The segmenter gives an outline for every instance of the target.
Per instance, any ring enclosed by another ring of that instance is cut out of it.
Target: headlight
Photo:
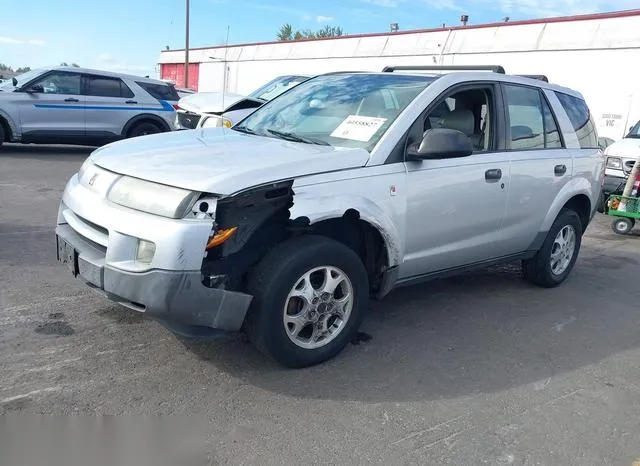
[[[619,157],[608,157],[606,162],[606,166],[607,168],[616,169],[622,169],[622,159]]]
[[[108,199],[113,203],[137,210],[169,218],[183,218],[199,196],[199,193],[128,177],[121,177],[113,186],[109,192]]]
[[[86,180],[84,180],[85,176],[86,175],[89,168],[93,166],[93,163],[89,156],[85,161],[80,168],[78,172],[78,179],[81,184],[86,185]]]
[[[203,117],[203,122],[199,125],[203,128],[223,127],[230,128],[232,124],[231,120],[217,115],[213,115],[211,116],[207,116]]]

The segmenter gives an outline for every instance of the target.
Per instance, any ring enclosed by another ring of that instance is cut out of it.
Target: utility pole
[[[189,35],[190,37],[189,30],[189,25],[190,21],[189,16],[189,0],[186,0],[186,20],[185,43],[185,54],[184,77],[184,81],[185,79],[184,87],[189,89]]]

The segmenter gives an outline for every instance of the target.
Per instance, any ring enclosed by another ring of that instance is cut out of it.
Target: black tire
[[[627,235],[631,233],[631,231],[635,225],[635,220],[630,218],[620,217],[615,219],[612,223],[612,229],[616,234],[623,235]]]
[[[152,122],[142,122],[134,125],[129,131],[127,137],[130,138],[159,133],[163,130],[156,124]]]
[[[360,326],[368,304],[369,292],[368,276],[361,260],[353,250],[340,243],[325,237],[312,235],[305,235],[288,241],[271,250],[261,261],[249,276],[248,292],[254,296],[245,324],[245,330],[249,338],[261,352],[271,357],[281,364],[291,368],[301,368],[318,364],[334,357],[354,338]],[[304,275],[315,268],[325,266],[334,267],[344,272],[352,287],[354,299],[350,315],[333,340],[316,349],[306,349],[293,342],[287,333],[284,322],[286,300],[290,292]]]
[[[579,254],[583,232],[583,227],[579,216],[575,211],[567,209],[563,209],[558,216],[550,229],[548,234],[541,248],[533,258],[522,262],[523,275],[526,280],[540,287],[551,288],[555,287],[563,283],[571,273]],[[568,226],[573,227],[575,234],[575,245],[572,256],[565,270],[558,274],[554,273],[552,269],[551,258],[556,238],[561,231]]]
[[[0,118],[0,147],[5,141],[5,137],[6,137],[4,128],[3,123]]]

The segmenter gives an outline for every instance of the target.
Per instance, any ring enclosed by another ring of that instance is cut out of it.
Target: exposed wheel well
[[[310,230],[314,234],[328,237],[345,245],[356,252],[363,262],[368,273],[372,291],[377,291],[381,283],[381,272],[388,263],[388,254],[385,242],[378,229],[367,222],[360,219],[360,215],[356,210],[350,209],[341,217],[322,221],[311,225]]]
[[[4,140],[0,140],[0,143],[4,142],[8,142],[11,141],[12,137],[11,129],[9,124],[6,120],[6,119],[1,116],[0,117],[0,126],[2,127],[4,134]]]
[[[582,225],[584,231],[590,222],[591,218],[591,203],[589,199],[586,195],[581,194],[575,196],[568,201],[564,206],[565,209],[569,209],[575,211],[579,215]]]

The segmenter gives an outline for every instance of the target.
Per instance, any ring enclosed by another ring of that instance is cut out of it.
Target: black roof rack
[[[406,71],[438,71],[442,70],[459,71],[490,71],[502,74],[506,74],[505,70],[502,66],[492,65],[486,65],[446,66],[437,66],[431,65],[423,66],[419,65],[417,66],[388,66],[383,69],[383,72]]]
[[[531,79],[540,80],[548,83],[549,81],[547,76],[543,75],[517,75],[517,76]]]

